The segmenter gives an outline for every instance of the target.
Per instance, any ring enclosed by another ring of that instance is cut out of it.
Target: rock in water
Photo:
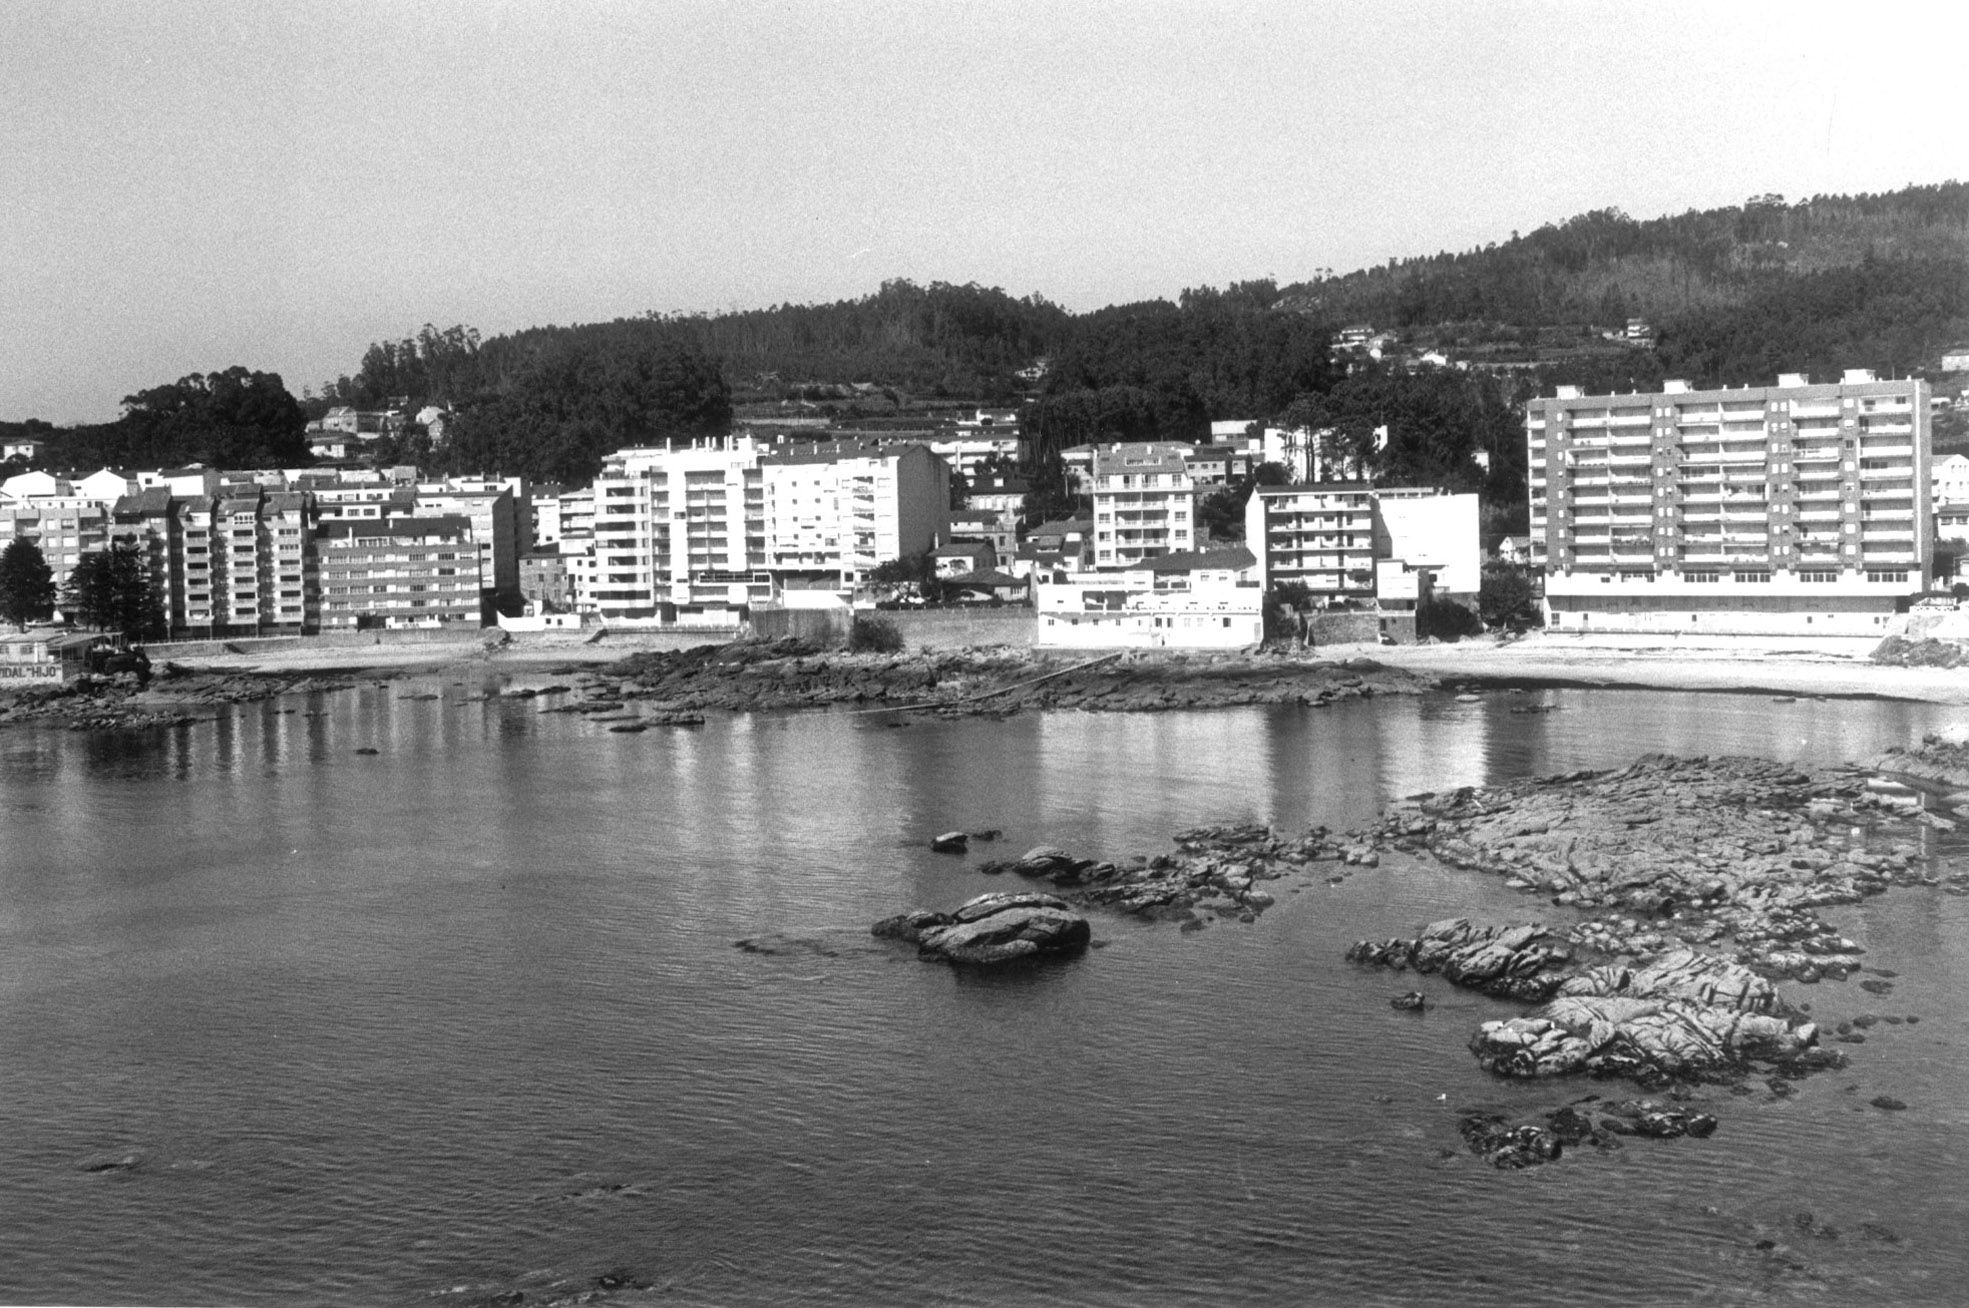
[[[875,923],[873,934],[915,941],[922,958],[956,963],[989,965],[1077,952],[1087,946],[1092,934],[1086,919],[1070,911],[1062,899],[1040,893],[985,894],[966,902],[948,915],[919,911]]]
[[[949,831],[936,836],[930,841],[930,847],[933,851],[961,853],[967,851],[969,836],[964,831]]]

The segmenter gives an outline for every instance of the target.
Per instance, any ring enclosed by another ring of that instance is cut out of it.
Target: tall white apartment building
[[[735,609],[755,595],[761,580],[752,574],[765,555],[765,493],[757,443],[749,435],[697,442],[687,447],[634,447],[609,454],[594,485],[594,573],[589,595],[602,619],[683,619],[711,611]]]
[[[1091,469],[1096,569],[1127,568],[1165,554],[1194,549],[1196,489],[1186,461],[1187,447],[1172,442],[1099,446],[1094,450]]]
[[[1786,374],[1773,387],[1707,390],[1672,381],[1658,394],[1585,396],[1573,387],[1532,403],[1527,412],[1532,559],[1545,568],[1549,623],[1558,630],[1877,635],[1908,596],[1924,588],[1931,561],[1929,391],[1922,380],[1883,381],[1855,368],[1838,383],[1812,385],[1804,375]]]
[[[781,581],[851,586],[882,562],[921,553],[945,542],[949,532],[950,470],[945,460],[922,445],[894,446],[819,444],[784,448],[760,459],[765,503],[765,553],[759,562]]]

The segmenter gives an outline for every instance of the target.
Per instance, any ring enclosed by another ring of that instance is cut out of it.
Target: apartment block
[[[470,520],[479,557],[481,586],[495,598],[517,602],[519,595],[518,558],[526,549],[530,529],[527,498],[523,490],[516,492],[514,482],[491,479],[454,479],[443,482],[421,483],[416,487],[416,511],[419,516],[462,516]]]
[[[1246,543],[1258,557],[1260,581],[1266,588],[1284,582],[1303,582],[1317,602],[1331,604],[1342,601],[1372,602],[1375,597],[1375,488],[1367,483],[1328,483],[1305,486],[1255,489],[1246,506]]]
[[[765,493],[758,446],[750,436],[697,442],[687,447],[641,447],[619,450],[608,456],[595,483],[595,565],[590,597],[603,620],[669,619],[683,621],[733,618],[770,580],[754,573],[766,549]]]
[[[462,516],[441,515],[379,519],[333,519],[321,523],[317,540],[322,597],[320,626],[323,631],[377,628],[410,629],[481,625],[483,609],[481,558],[470,520]]]
[[[1813,384],[1802,374],[1786,374],[1773,387],[1701,390],[1673,381],[1657,394],[1587,396],[1570,387],[1527,408],[1532,556],[1545,570],[1549,622],[1557,630],[1876,635],[1910,596],[1924,589],[1932,555],[1929,391],[1919,379],[1884,381],[1855,368],[1836,383]]]
[[[1193,550],[1196,486],[1186,463],[1186,447],[1172,443],[1145,443],[1096,447],[1091,465],[1096,569],[1131,567],[1163,554]]]
[[[759,562],[781,583],[851,586],[881,563],[930,550],[949,537],[950,471],[944,460],[923,445],[894,446],[820,444],[785,448],[760,459],[765,512],[765,551]]]
[[[47,495],[26,495],[0,494],[0,542],[22,537],[39,546],[58,586],[64,586],[76,565],[85,554],[103,549],[109,541],[112,518],[110,507],[98,500],[73,494],[73,487],[64,483]],[[10,485],[23,479],[10,479]]]

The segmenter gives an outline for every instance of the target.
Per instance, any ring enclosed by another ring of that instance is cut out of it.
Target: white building
[[[941,458],[923,445],[887,446],[830,443],[782,448],[759,459],[764,492],[764,550],[750,566],[767,568],[782,585],[806,583],[851,587],[880,563],[930,551],[949,537],[950,470]]]
[[[1160,555],[1191,550],[1195,544],[1196,487],[1186,464],[1185,447],[1170,442],[1098,446],[1093,459],[1094,538],[1096,569],[1127,568]]]
[[[1961,503],[1969,500],[1969,456],[1954,454],[1933,463],[1931,479],[1931,497],[1934,505]]]
[[[1208,554],[1166,555],[1147,566],[1118,571],[1067,576],[1038,575],[1035,590],[1035,647],[1068,649],[1151,648],[1233,649],[1255,646],[1263,640],[1262,587],[1255,578],[1256,561],[1248,551],[1240,548]]]
[[[1584,396],[1571,387],[1527,407],[1533,559],[1545,567],[1549,623],[1559,631],[1878,636],[1909,597],[1925,588],[1931,556],[1929,387],[1921,380],[1882,381],[1856,368],[1837,383],[1812,385],[1803,375],[1787,374],[1774,386],[1703,391],[1672,381],[1658,394]]]
[[[765,492],[757,442],[749,436],[709,439],[678,447],[633,447],[609,454],[595,483],[594,578],[588,594],[604,621],[660,620],[702,625],[734,623],[751,601],[771,596],[770,577],[754,568],[763,564],[766,546]]]
[[[1466,601],[1475,599],[1481,585],[1481,555],[1478,494],[1453,495],[1422,488],[1379,488],[1374,494],[1374,550],[1377,562],[1398,561],[1408,573],[1429,572],[1435,595]]]

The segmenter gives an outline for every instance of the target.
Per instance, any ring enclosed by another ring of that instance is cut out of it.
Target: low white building
[[[1259,645],[1263,638],[1262,588],[1256,580],[1256,560],[1248,551],[1239,548],[1211,553],[1163,556],[1149,566],[1071,576],[1039,574],[1035,584],[1036,648],[1068,649],[1186,648],[1191,649],[1236,649]]]
[[[1954,454],[1934,462],[1931,469],[1932,503],[1938,505],[1969,501],[1969,456]]]

